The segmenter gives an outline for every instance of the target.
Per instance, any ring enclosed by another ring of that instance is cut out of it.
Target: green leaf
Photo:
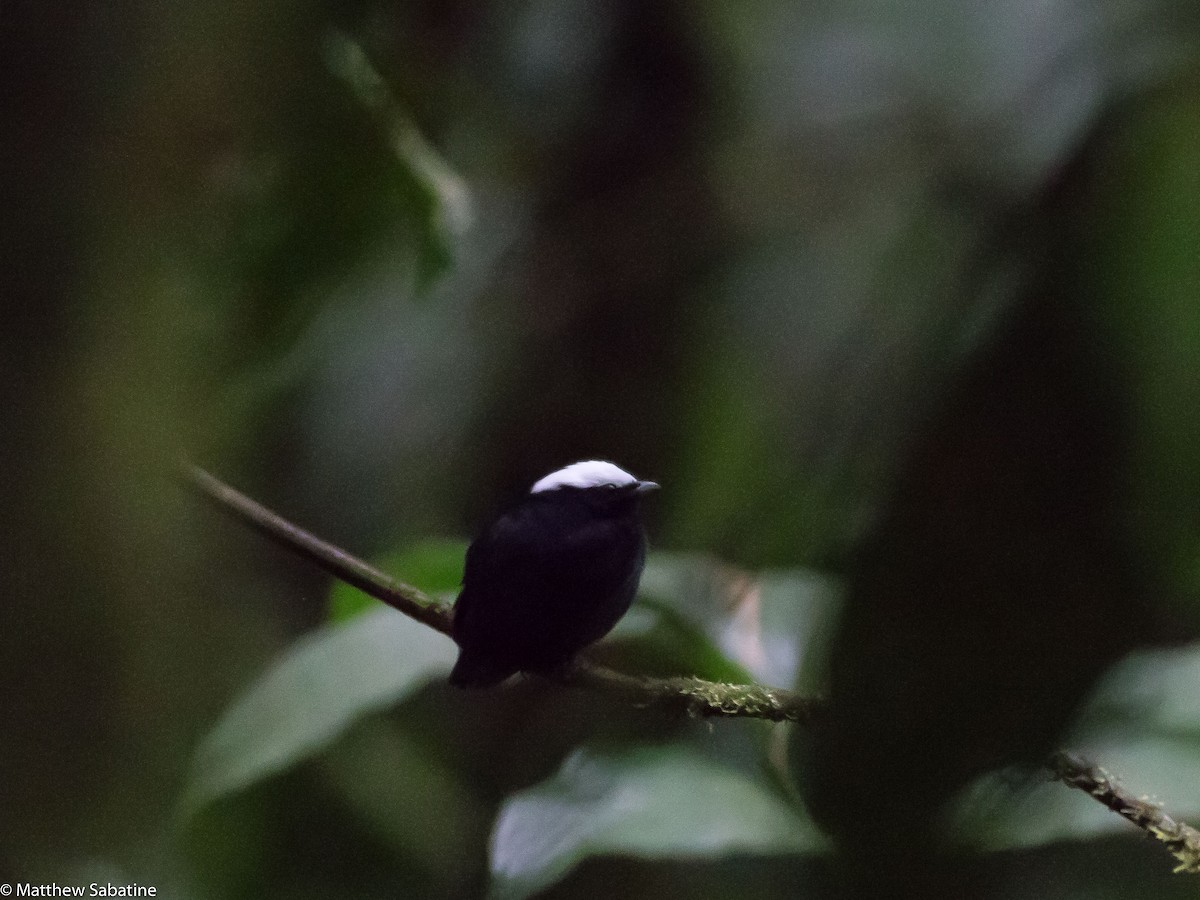
[[[423,217],[422,253],[419,259],[418,283],[425,288],[453,262],[452,244],[471,226],[474,216],[470,192],[464,179],[460,177],[432,146],[390,89],[380,72],[374,68],[362,47],[344,34],[335,31],[326,36],[325,59],[329,70],[343,82],[362,106],[373,115],[386,135],[401,172],[412,187]]]
[[[393,717],[374,717],[353,728],[323,756],[320,769],[367,832],[408,865],[418,869],[447,896],[463,895],[478,876],[475,865],[446,866],[445,861],[458,855],[465,846],[481,846],[488,819],[475,796],[462,784],[460,776],[444,761],[445,754],[417,740],[421,727],[407,718],[401,723]]]
[[[189,815],[207,804],[274,775],[321,751],[360,718],[404,699],[451,665],[455,651],[450,641],[392,610],[383,609],[361,616],[348,623],[323,627],[298,642],[233,704],[196,752],[182,808]]]
[[[1160,92],[1121,121],[1094,168],[1103,174],[1081,255],[1087,260],[1085,288],[1091,313],[1097,316],[1120,384],[1126,390],[1130,502],[1130,533],[1137,549],[1156,570],[1172,603],[1183,603],[1195,622],[1200,619],[1200,446],[1195,439],[1195,411],[1200,403],[1200,368],[1194,363],[1200,350],[1200,252],[1200,108],[1194,83],[1185,81],[1174,88]]]
[[[628,613],[611,636],[611,640],[622,643],[620,650],[604,660],[618,668],[652,676],[665,677],[677,675],[689,675],[722,682],[745,683],[754,679],[743,666],[725,656],[704,631],[670,605],[643,598]]]
[[[509,798],[501,810],[491,842],[492,895],[497,898],[524,898],[551,886],[588,857],[613,854],[649,858],[717,858],[740,854],[785,854],[815,852],[824,849],[824,841],[809,819],[758,781],[737,770],[716,763],[685,747],[672,746],[603,753],[585,748],[575,752],[550,780]]]
[[[466,545],[462,541],[443,539],[431,539],[418,542],[373,562],[377,569],[417,588],[431,596],[453,595],[461,584]],[[331,589],[329,605],[329,619],[335,622],[346,621],[366,611],[380,608],[380,602],[352,586],[337,580]]]
[[[719,567],[706,557],[693,554],[655,554],[648,559],[635,604],[607,639],[620,647],[616,654],[605,661],[619,668],[655,676],[686,674],[723,682],[745,683],[754,679],[746,668],[725,655],[714,639],[713,620],[724,621],[728,611],[724,602],[726,585],[717,575]]]
[[[1161,803],[1170,815],[1187,820],[1200,818],[1200,651],[1200,645],[1183,650],[1143,652],[1130,656],[1108,676],[1064,745],[1108,771],[1133,793]],[[1021,848],[1119,833],[1138,834],[1138,829],[1083,792],[1050,780],[1050,776],[1014,791],[1010,774],[996,773],[979,780],[960,798],[955,815],[957,831],[972,837],[972,843],[985,849]]]
[[[840,585],[833,579],[810,569],[768,570],[754,575],[696,554],[654,554],[648,562],[640,590],[646,606],[665,605],[705,636],[717,650],[760,683],[778,686],[812,686],[818,681],[821,667],[820,653],[838,611]]]

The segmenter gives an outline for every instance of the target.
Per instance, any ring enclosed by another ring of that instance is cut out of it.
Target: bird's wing
[[[525,566],[536,561],[539,556],[538,531],[525,521],[530,517],[519,509],[504,514],[497,519],[468,546],[464,568],[464,587],[469,587],[480,578],[493,578],[497,573],[494,567]]]

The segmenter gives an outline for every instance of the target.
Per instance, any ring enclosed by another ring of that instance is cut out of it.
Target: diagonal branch
[[[811,721],[824,708],[824,700],[764,686],[717,683],[693,677],[649,678],[622,673],[579,659],[571,669],[553,677],[562,684],[621,695],[634,704],[667,709],[695,717],[756,718],[772,721]],[[189,465],[184,472],[191,485],[210,501],[271,540],[387,605],[443,634],[451,634],[452,606],[434,600],[414,587],[395,580],[347,552],[312,535],[198,467]]]
[[[1174,871],[1200,875],[1200,831],[1167,815],[1158,805],[1133,795],[1125,789],[1105,770],[1084,760],[1075,754],[1065,751],[1060,751],[1051,758],[1049,765],[1056,777],[1067,785],[1086,792],[1095,799],[1163,843],[1179,862]]]
[[[226,484],[200,467],[188,465],[184,471],[191,484],[222,510],[234,516],[269,539],[315,564],[328,573],[392,607],[398,611],[446,635],[450,635],[453,607],[438,602],[412,586],[396,581],[368,564],[335,546],[324,541],[284,519],[277,514]]]

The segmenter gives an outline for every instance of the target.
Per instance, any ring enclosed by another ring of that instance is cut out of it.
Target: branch
[[[1118,784],[1108,772],[1067,751],[1060,751],[1051,758],[1049,765],[1056,777],[1067,785],[1086,792],[1112,810],[1163,843],[1179,862],[1174,872],[1200,874],[1200,831],[1167,815],[1158,805],[1132,795]]]
[[[714,682],[694,677],[651,678],[630,675],[579,660],[572,670],[555,678],[560,683],[624,696],[637,705],[667,709],[695,718],[756,718],[776,722],[790,721],[811,722],[818,718],[827,707],[823,698],[804,696],[792,691],[755,684],[746,685]]]
[[[199,467],[187,466],[184,471],[190,483],[219,508],[240,520],[269,539],[313,563],[330,574],[412,618],[446,635],[451,634],[452,606],[438,602],[414,587],[397,581],[357,558],[294,525]]]
[[[755,718],[773,721],[812,721],[824,708],[824,700],[756,684],[746,685],[718,683],[692,677],[652,678],[624,674],[580,659],[568,671],[552,676],[556,683],[619,695],[638,705],[662,708],[695,717]],[[412,586],[397,581],[359,559],[296,526],[197,466],[185,467],[186,478],[206,499],[274,542],[317,565],[326,572],[437,631],[450,636],[453,613],[451,605],[438,602]]]

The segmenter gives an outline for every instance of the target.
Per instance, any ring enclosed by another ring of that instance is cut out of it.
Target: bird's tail
[[[458,659],[449,676],[449,683],[460,688],[484,688],[500,683],[518,671],[518,667],[491,658],[470,653],[464,649],[460,651]]]

